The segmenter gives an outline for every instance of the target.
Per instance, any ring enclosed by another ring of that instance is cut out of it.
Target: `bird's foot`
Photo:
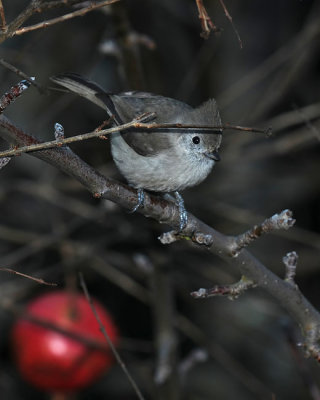
[[[145,199],[144,190],[142,188],[138,188],[137,190],[138,200],[137,204],[134,207],[130,212],[131,213],[137,212],[136,211],[144,206],[144,197]]]
[[[188,217],[187,212],[184,205],[184,201],[181,195],[180,195],[178,191],[174,192],[176,200],[176,203],[179,208],[179,216],[180,220],[179,227],[179,232],[181,232],[186,226],[188,221]]]

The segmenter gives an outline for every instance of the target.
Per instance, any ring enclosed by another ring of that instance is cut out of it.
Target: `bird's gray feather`
[[[51,78],[52,81],[61,85],[71,91],[91,101],[106,110],[109,116],[114,116],[117,124],[129,122],[135,118],[145,113],[152,112],[157,113],[157,109],[164,105],[168,108],[166,113],[157,114],[153,122],[158,123],[173,123],[177,122],[177,116],[184,111],[192,111],[191,107],[177,100],[145,92],[134,91],[132,92],[126,92],[115,95],[109,93],[95,83],[76,74],[70,73],[66,73]],[[139,154],[143,156],[149,157],[169,148],[171,144],[169,133],[148,131],[146,132],[129,131],[123,132],[121,134],[127,144]]]
[[[194,133],[191,128],[184,132],[136,131],[138,130],[114,133],[111,138],[111,149],[113,158],[120,171],[134,187],[155,191],[167,192],[180,190],[200,183],[210,172],[214,164],[211,154],[219,149],[222,134]],[[154,123],[183,124],[198,126],[221,126],[221,121],[215,100],[209,100],[197,108],[193,108],[188,105],[177,100],[144,92],[126,92],[115,95],[107,92],[99,86],[94,83],[74,74],[66,74],[52,78],[53,81],[90,100],[107,111],[109,116],[114,115],[116,124],[126,123],[145,113],[152,112],[156,113]]]
[[[128,92],[111,96],[116,109],[123,122],[128,122],[142,114],[150,112],[155,112],[156,116],[153,123],[175,123],[178,115],[183,111],[189,111],[193,109],[186,104],[179,101],[161,96],[154,95],[144,92]],[[143,156],[149,157],[169,149],[172,145],[170,138],[170,133],[160,132],[148,131],[142,132],[122,132],[122,136],[129,146],[133,148],[137,153]],[[163,105],[167,108],[167,112],[163,112]],[[162,109],[161,113],[157,113],[158,108]]]
[[[79,75],[72,73],[66,73],[49,78],[54,82],[66,88],[70,91],[79,95],[87,99],[96,104],[107,111],[109,115],[112,115],[112,111],[109,109],[110,101],[106,99],[110,97],[108,93],[104,91],[105,90],[95,83],[82,77]]]

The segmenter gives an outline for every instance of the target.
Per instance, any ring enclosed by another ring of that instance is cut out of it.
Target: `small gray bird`
[[[195,126],[195,129],[185,128],[149,131],[124,131],[111,134],[111,152],[117,167],[130,184],[138,190],[139,201],[133,212],[143,205],[144,195],[143,190],[166,193],[175,192],[176,199],[180,210],[180,231],[187,225],[187,215],[182,198],[178,192],[184,189],[199,184],[207,177],[216,161],[220,160],[218,153],[222,138],[221,131],[215,130],[207,131],[196,127],[221,127],[220,115],[215,100],[211,99],[196,108],[174,99],[144,92],[126,92],[118,94],[108,93],[96,84],[76,74],[63,74],[51,78],[54,82],[91,101],[106,110],[109,116],[114,118],[117,125],[129,122],[142,114],[151,112],[156,114],[153,122],[160,124],[181,124]]]

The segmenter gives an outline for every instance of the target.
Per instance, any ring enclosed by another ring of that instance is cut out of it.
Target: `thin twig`
[[[133,131],[138,130],[167,131],[173,133],[183,133],[187,134],[191,131],[194,132],[198,130],[204,133],[221,134],[221,130],[226,129],[237,130],[245,132],[256,132],[265,134],[269,137],[270,127],[268,130],[264,130],[248,127],[234,126],[230,125],[214,126],[211,127],[198,125],[198,126],[193,125],[175,124],[158,124],[152,123],[148,124],[139,121],[149,120],[156,113],[148,113],[137,117],[137,118],[130,122],[111,128],[99,130],[100,127],[91,132],[57,140],[32,144],[27,146],[24,146],[13,149],[0,152],[0,158],[17,156],[25,153],[59,147],[72,143],[98,137],[101,138],[116,132],[127,130]]]
[[[44,0],[32,0],[26,8],[8,25],[7,25],[5,30],[2,30],[2,33],[0,33],[0,43],[4,42],[8,38],[14,36],[16,31],[23,25],[23,23],[36,13],[40,13],[46,10],[59,7],[64,7],[73,5],[81,2],[81,0],[60,0],[48,2],[44,3]],[[1,5],[3,1],[1,0]]]
[[[195,130],[204,131],[198,133],[204,133],[221,134],[223,130],[236,130],[246,132],[257,133],[261,133],[267,136],[271,136],[272,131],[271,126],[265,129],[261,129],[252,127],[245,127],[236,125],[232,125],[227,123],[224,125],[211,126],[205,125],[196,125],[182,124],[178,123],[172,124],[162,123],[164,124],[148,123],[137,123],[133,128],[149,129],[162,130],[160,129],[173,131],[173,129],[177,129],[177,133],[184,133],[188,134],[190,131],[194,132]],[[184,129],[187,131],[183,132],[183,130]]]
[[[0,0],[0,12],[1,26],[1,30],[4,32],[6,32],[7,28],[5,16],[4,10],[2,2],[2,0]]]
[[[268,137],[272,136],[272,130],[271,126],[267,128],[263,129],[256,128],[252,127],[245,127],[241,126],[233,125],[227,123],[224,125],[222,125],[222,129],[239,130],[239,131],[255,133],[260,133],[264,134]]]
[[[105,353],[110,354],[110,348],[105,342],[100,339],[91,338],[78,332],[73,331],[64,326],[60,326],[59,324],[50,321],[39,316],[33,315],[34,314],[23,308],[12,305],[10,299],[7,303],[7,301],[1,302],[0,306],[5,309],[17,315],[21,318],[31,323],[42,327],[70,338],[84,345],[89,349],[98,350]]]
[[[26,8],[11,22],[8,26],[7,32],[0,36],[0,42],[2,42],[9,37],[13,36],[15,31],[28,19],[35,13],[37,9],[44,1],[45,0],[32,0]]]
[[[175,315],[174,322],[176,328],[198,346],[203,347],[213,359],[231,374],[236,380],[247,388],[250,392],[254,393],[256,398],[265,398],[268,390],[261,381],[245,368],[244,365],[236,361],[219,343],[212,341],[211,337],[206,336],[203,330],[199,325],[193,322],[177,311]],[[89,266],[123,290],[129,295],[145,304],[150,306],[154,295],[134,279],[130,278],[113,265],[114,259],[110,252],[101,254],[97,252],[95,246],[91,246],[85,250],[87,259],[90,260]],[[145,260],[141,260],[141,254],[134,258],[137,266],[148,277],[152,271],[153,265],[150,265],[150,260],[142,256]],[[83,259],[83,243],[79,244],[76,249]],[[186,377],[181,376],[182,379]]]
[[[3,95],[0,99],[0,114],[2,114],[8,106],[14,102],[24,91],[30,87],[30,83],[28,81],[24,80],[9,88],[11,89]]]
[[[217,285],[209,289],[201,288],[194,292],[190,293],[192,297],[196,299],[212,297],[217,296],[227,296],[230,300],[234,300],[247,290],[258,285],[253,282],[253,281],[243,276],[239,281],[233,284],[225,285]]]
[[[47,149],[53,148],[60,147],[67,144],[75,142],[89,139],[106,135],[123,130],[134,127],[137,122],[146,119],[150,118],[150,112],[148,115],[144,114],[136,119],[128,123],[122,125],[107,129],[98,131],[95,131],[66,138],[57,140],[50,141],[42,143],[37,142],[33,144],[2,152],[0,152],[0,158],[4,157],[17,156],[25,153]]]
[[[219,28],[217,28],[215,24],[214,24],[209,16],[205,7],[203,3],[203,0],[196,0],[196,4],[198,9],[200,22],[201,23],[202,31],[200,35],[202,37],[207,40],[210,34],[211,30],[214,32],[219,32]]]
[[[244,233],[237,236],[234,241],[234,247],[232,250],[233,257],[237,257],[242,249],[250,244],[255,240],[263,235],[263,234],[272,232],[272,231],[280,229],[289,229],[294,225],[295,221],[292,217],[292,212],[287,209],[278,214],[274,214],[271,218],[268,218],[260,224],[253,227]]]
[[[32,85],[36,87],[42,93],[46,92],[46,89],[41,85],[34,80],[33,78],[26,74],[22,71],[8,62],[1,58],[0,60],[0,64],[3,66],[16,74],[26,80]]]
[[[71,13],[55,18],[36,24],[18,29],[14,32],[13,32],[12,36],[19,35],[39,29],[45,28],[51,26],[55,24],[69,20],[76,17],[82,16],[92,11],[105,6],[106,6],[117,2],[121,0],[108,0],[97,4],[97,3],[92,4],[89,6],[80,10],[75,11]]]
[[[219,32],[220,30],[212,21],[208,14],[208,13],[203,3],[203,0],[196,0],[196,4],[198,9],[200,22],[201,22],[202,31],[200,35],[202,37],[205,39],[209,39],[208,38],[212,29],[213,32]],[[233,21],[232,17],[228,11],[223,0],[219,0],[220,3],[224,11],[225,15],[228,19],[235,33],[239,43],[241,49],[243,48],[243,44],[237,29],[236,28]]]
[[[118,352],[112,342],[105,328],[95,307],[90,295],[82,273],[80,271],[79,274],[80,286],[81,286],[89,304],[94,315],[99,325],[100,329],[106,340],[112,352],[118,363],[122,369],[133,388],[137,396],[141,400],[145,400],[141,392],[121,358]]]
[[[243,48],[243,44],[239,34],[234,24],[232,17],[228,11],[225,5],[223,0],[219,0],[220,3],[223,9],[226,16],[229,20],[234,31],[236,35],[241,49]]]
[[[40,284],[51,286],[57,286],[57,284],[55,283],[47,282],[40,278],[37,278],[17,271],[10,268],[2,267],[0,267],[0,271],[8,272],[13,274],[18,275],[23,277],[34,281]]]

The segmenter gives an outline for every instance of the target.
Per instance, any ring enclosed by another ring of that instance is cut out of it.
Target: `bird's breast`
[[[203,181],[209,174],[214,164],[214,161],[206,157],[197,158],[193,157],[189,158],[183,155],[178,153],[173,149],[169,149],[153,156],[149,157],[142,156],[134,151],[125,141],[120,134],[117,133],[112,135],[111,146],[112,155],[117,167],[130,184],[137,188],[143,188],[147,190],[159,192],[166,192],[179,191],[196,185]]]

